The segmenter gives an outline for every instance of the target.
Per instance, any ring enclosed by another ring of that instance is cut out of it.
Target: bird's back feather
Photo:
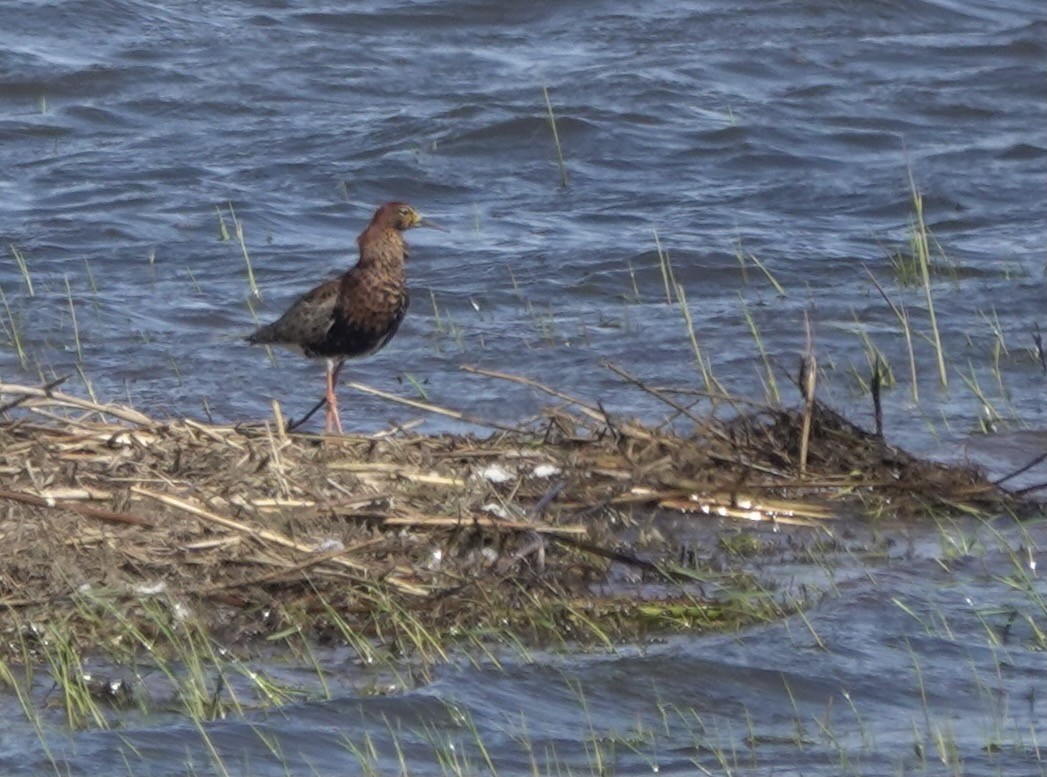
[[[335,278],[313,289],[295,301],[285,313],[275,321],[258,329],[246,338],[250,344],[279,344],[299,346],[305,348],[311,343],[323,341],[334,322],[334,313],[342,278]]]

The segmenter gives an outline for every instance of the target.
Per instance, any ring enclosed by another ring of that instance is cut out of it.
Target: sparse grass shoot
[[[654,236],[657,253],[666,299],[666,303],[671,305],[673,302],[673,290],[678,287],[672,265],[667,252],[663,250],[658,233],[655,231]]]
[[[68,304],[70,312],[72,328],[76,350],[78,364],[83,363],[83,353],[76,313],[76,309],[72,293],[68,274],[65,274],[64,279]]]
[[[245,264],[249,291],[250,296],[256,299],[261,299],[261,293],[256,281],[248,249],[246,245],[243,223],[237,216],[232,203],[228,201],[227,205],[229,216],[232,222],[236,238],[240,247]],[[219,208],[219,215],[220,231],[224,241],[229,239],[224,220]]]
[[[10,305],[1,285],[0,287],[0,303],[3,307],[6,315],[6,320],[0,320],[0,324],[3,328],[5,335],[10,343],[15,349],[21,366],[24,370],[28,364],[28,358],[22,342],[20,323],[13,314]]]
[[[10,249],[26,287],[29,296],[34,298],[35,292],[31,277],[25,257],[21,250],[12,243]]]
[[[768,402],[776,405],[781,403],[781,396],[775,375],[774,370],[757,325],[744,299],[739,297],[741,303],[743,314],[759,353],[764,369],[764,374],[760,377],[764,387],[764,392]]]
[[[913,210],[909,228],[909,250],[905,253],[900,252],[891,256],[891,262],[898,281],[903,285],[920,285],[924,293],[931,330],[930,339],[935,349],[940,387],[946,388],[948,384],[945,356],[938,325],[931,284],[931,278],[936,264],[931,249],[932,236],[925,220],[923,197],[916,187],[914,180],[910,172],[910,194]],[[940,257],[942,254],[940,246],[934,241]]]
[[[684,289],[680,284],[676,284],[675,290],[681,313],[684,319],[685,326],[690,344],[695,357],[695,363],[702,377],[703,387],[706,391],[724,394],[727,393],[713,375],[710,362],[703,352],[699,344]]]
[[[568,188],[568,179],[563,152],[559,137],[554,113],[547,87],[543,86],[542,89],[547,111],[548,119],[553,137],[557,158],[561,179],[561,184],[564,188]]]
[[[783,287],[762,261],[754,254],[750,253],[748,257],[752,260],[765,276],[775,289],[777,294],[781,297],[786,297],[787,295]]]

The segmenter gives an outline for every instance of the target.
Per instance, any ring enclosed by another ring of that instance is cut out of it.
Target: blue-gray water
[[[656,232],[686,293],[697,341],[715,378],[733,393],[762,399],[768,378],[746,315],[751,317],[786,400],[810,320],[826,398],[861,424],[871,415],[857,382],[868,375],[870,345],[882,350],[900,384],[885,395],[888,435],[912,449],[954,459],[970,449],[983,461],[1022,459],[1009,444],[969,438],[985,418],[1009,436],[1045,427],[1044,373],[1033,352],[1035,326],[1047,329],[1044,294],[1047,198],[1047,11],[1040,0],[1000,2],[494,2],[325,2],[11,0],[3,7],[0,43],[0,381],[34,383],[81,368],[97,394],[158,416],[186,414],[233,421],[264,418],[274,397],[293,415],[320,395],[322,369],[285,352],[274,363],[238,339],[253,326],[245,264],[237,240],[220,241],[219,210],[231,231],[230,202],[240,220],[261,293],[256,315],[273,318],[299,293],[353,261],[355,237],[378,202],[404,198],[451,230],[411,233],[413,306],[399,335],[382,354],[353,366],[347,377],[410,397],[421,382],[430,401],[501,421],[525,419],[545,402],[526,388],[463,374],[463,362],[523,374],[621,412],[656,418],[666,410],[600,366],[611,359],[653,383],[697,386],[701,380],[679,305],[666,303],[655,243]],[[962,585],[996,598],[987,576],[964,566],[940,580],[932,561],[857,578],[810,617],[829,632],[828,653],[795,649],[807,630],[801,621],[733,638],[680,640],[647,655],[566,664],[590,696],[593,732],[620,731],[653,713],[640,690],[620,677],[640,677],[679,705],[707,709],[719,732],[742,740],[749,727],[787,737],[787,702],[771,671],[788,652],[790,684],[804,720],[858,714],[878,738],[871,751],[848,739],[836,751],[813,731],[814,745],[731,766],[746,773],[912,773],[912,728],[928,728],[913,706],[913,677],[899,670],[910,650],[942,685],[934,711],[962,741],[965,774],[1036,773],[1044,759],[1021,760],[1047,739],[1042,710],[1022,711],[1027,662],[1043,695],[1043,654],[985,655],[986,630],[938,598]],[[467,668],[416,694],[366,703],[320,705],[264,720],[306,752],[295,769],[340,774],[338,736],[386,730],[381,715],[427,717],[437,700],[461,699],[511,773],[530,772],[504,720],[527,706],[538,748],[577,734],[578,704],[555,695],[551,661],[496,678]],[[932,287],[950,386],[939,388],[924,294],[895,282],[887,254],[909,243],[910,175],[923,195],[926,220],[948,260]],[[141,732],[77,735],[65,755],[70,773],[109,773],[120,741],[157,741],[147,725]],[[1007,703],[1020,744],[996,756],[961,735],[972,725],[996,720],[968,684],[982,682]],[[346,428],[372,430],[415,418],[415,412],[343,389]],[[952,644],[933,641],[891,601],[900,595],[946,610],[961,632]],[[282,773],[234,722],[212,729],[230,753],[246,747],[241,773]],[[669,733],[659,746],[665,769],[687,771],[690,757],[725,775],[686,735]],[[897,316],[869,280],[868,268],[912,323],[920,396],[912,401],[905,341]],[[162,740],[146,773],[181,774],[187,739]],[[562,188],[542,88],[549,89],[570,183]],[[19,761],[21,736],[0,737],[6,771]],[[740,270],[738,254],[756,256],[786,292],[782,297],[752,259]],[[437,773],[431,758],[411,751],[412,770]],[[10,246],[24,256],[36,296],[31,296]],[[927,773],[953,773],[931,757]],[[639,758],[624,773],[651,769]],[[87,391],[77,375],[68,390]]]

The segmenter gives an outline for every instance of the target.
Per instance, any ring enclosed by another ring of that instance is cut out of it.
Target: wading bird
[[[384,347],[397,331],[407,311],[409,300],[406,284],[405,265],[407,250],[403,235],[404,230],[420,226],[442,228],[426,220],[411,206],[401,202],[389,202],[379,207],[368,225],[358,237],[359,261],[344,274],[321,284],[298,299],[279,319],[258,329],[244,339],[251,344],[277,344],[299,349],[306,357],[326,359],[326,391],[324,399],[290,429],[300,425],[322,405],[326,403],[326,432],[342,432],[335,389],[338,376],[346,360],[372,354]]]

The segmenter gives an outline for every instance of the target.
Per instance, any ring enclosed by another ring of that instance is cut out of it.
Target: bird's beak
[[[435,229],[447,232],[447,228],[438,223],[434,222],[428,218],[424,218],[419,214],[413,224],[414,227],[422,227]]]

